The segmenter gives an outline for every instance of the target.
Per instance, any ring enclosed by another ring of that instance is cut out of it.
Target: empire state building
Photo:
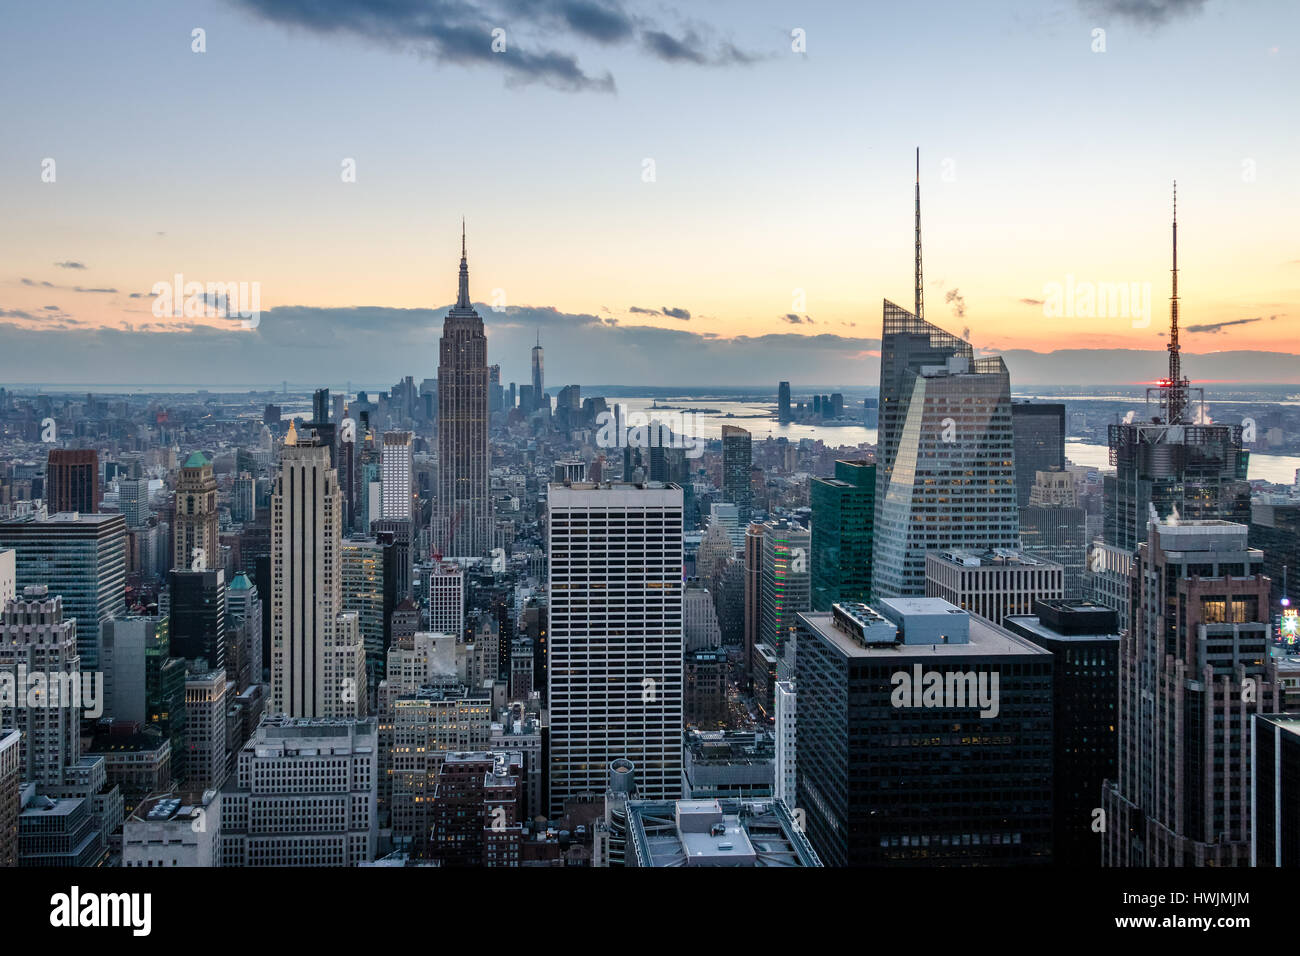
[[[491,551],[493,526],[489,488],[489,373],[487,363],[487,344],[482,319],[472,306],[469,294],[465,240],[463,231],[457,302],[444,319],[438,374],[438,481],[433,543],[435,551],[450,557],[485,557]]]

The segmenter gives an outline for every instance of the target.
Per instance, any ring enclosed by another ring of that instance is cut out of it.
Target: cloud
[[[957,318],[964,318],[966,313],[966,304],[958,289],[955,288],[945,293],[945,303],[952,306],[953,315]]]
[[[1035,306],[1042,306],[1046,300],[1031,298],[1020,298],[1019,302],[1026,305]]]
[[[710,50],[708,41],[693,30],[687,30],[680,36],[674,36],[662,30],[647,30],[642,33],[643,47],[656,58],[669,63],[688,63],[701,66],[750,65],[761,57],[740,50],[730,43],[723,43],[715,50]]]
[[[24,277],[19,280],[24,286],[55,289],[80,293],[105,294],[115,294],[119,291],[114,288],[90,288],[79,286],[58,285],[47,281],[39,281]],[[76,268],[84,268],[82,265]]]
[[[0,381],[20,384],[37,382],[127,384],[141,387],[182,382],[190,385],[278,387],[282,379],[303,387],[348,381],[382,390],[406,375],[433,375],[438,361],[438,341],[448,304],[435,309],[277,307],[262,312],[258,328],[246,331],[235,324],[174,326],[151,321],[116,328],[82,322],[60,314],[0,316]],[[590,314],[562,312],[550,306],[512,306],[500,312],[478,303],[488,335],[488,362],[501,365],[503,382],[529,380],[529,352],[541,327],[548,349],[548,377],[557,383],[697,386],[704,383],[747,386],[787,379],[810,383],[875,385],[879,379],[879,339],[795,330],[724,338],[683,327],[638,326]],[[1149,380],[1165,361],[1163,349],[1003,351],[1014,385],[1076,384],[1086,374],[1090,384],[1128,384]],[[1190,377],[1280,383],[1300,381],[1294,355],[1258,351],[1218,351],[1201,356],[1184,351],[1184,367]],[[358,353],[358,341],[385,341],[385,349]]]
[[[54,263],[55,266],[61,268],[66,269],[83,270],[87,268],[84,263],[69,260],[69,261],[58,262]]]
[[[662,314],[667,317],[684,320],[690,320],[691,314],[687,309],[663,307]]]
[[[1217,333],[1225,327],[1254,323],[1262,320],[1261,316],[1243,319],[1230,320],[1213,323],[1194,324],[1186,326],[1184,330],[1189,333]]]
[[[661,61],[709,66],[747,65],[760,58],[726,41],[712,41],[712,31],[703,26],[687,28],[676,35],[647,16],[633,15],[622,0],[227,0],[264,20],[284,26],[303,28],[322,35],[343,35],[431,58],[439,64],[476,65],[504,71],[508,86],[538,82],[559,90],[615,92],[613,74],[586,70],[565,47],[571,43],[593,42],[605,46],[631,43],[639,39],[641,48]],[[535,37],[546,37],[551,47],[538,47]]]
[[[803,324],[806,320],[809,324],[813,324],[810,317],[801,316],[795,313],[788,313],[780,317],[784,321],[791,324]]]
[[[1181,17],[1190,17],[1198,14],[1203,10],[1206,0],[1082,0],[1083,7],[1091,13],[1115,16],[1145,25],[1157,26]]]

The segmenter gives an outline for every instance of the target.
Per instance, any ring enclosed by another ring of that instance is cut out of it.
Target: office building
[[[226,668],[227,618],[227,588],[224,569],[200,571],[172,571],[169,575],[169,600],[168,609],[171,655],[189,660],[204,660],[214,669]]]
[[[438,380],[438,480],[433,531],[434,547],[439,553],[457,557],[484,557],[492,547],[493,518],[489,479],[487,342],[482,320],[470,302],[467,261],[463,236],[457,301],[445,318],[440,344]]]
[[[189,456],[180,470],[176,486],[172,527],[173,541],[172,565],[175,569],[199,571],[222,568],[218,527],[219,518],[217,484],[211,462],[200,452],[196,451]]]
[[[778,384],[778,422],[782,424],[789,423],[792,419],[790,382],[783,381]]]
[[[267,715],[239,754],[236,779],[228,781],[221,794],[221,866],[353,866],[375,859],[378,833],[376,807],[377,767],[377,735],[375,719],[331,718],[297,718]]]
[[[115,719],[142,724],[149,722],[147,652],[161,644],[165,648],[168,642],[167,618],[155,616],[131,615],[123,618],[109,621],[104,624],[101,653],[101,668],[104,674],[105,712]]]
[[[795,685],[790,681],[778,681],[774,695],[775,724],[774,785],[774,796],[789,807],[794,808],[798,806],[796,777],[797,759],[797,696]]]
[[[365,653],[357,614],[341,609],[341,547],[337,477],[327,450],[313,435],[300,440],[291,424],[282,452],[281,471],[272,497],[271,712],[296,717],[342,718],[364,715],[367,707]]]
[[[465,586],[463,569],[453,562],[438,562],[429,575],[429,630],[433,632],[461,636],[465,629]]]
[[[1276,613],[1283,597],[1289,597],[1286,591],[1291,573],[1300,574],[1300,499],[1290,498],[1281,499],[1267,496],[1255,500],[1252,504],[1249,528],[1249,545],[1264,552],[1264,571],[1271,581],[1270,604]],[[1296,583],[1300,587],[1300,577]]]
[[[1115,776],[1118,750],[1117,714],[1120,631],[1115,611],[1102,606],[1065,601],[1039,601],[1031,615],[1007,616],[1004,627],[1053,654],[1053,715],[1055,768],[1053,782],[1053,859],[1056,866],[1096,868],[1101,864],[1102,833],[1097,827],[1096,809],[1102,782]]]
[[[0,696],[0,728],[20,730],[22,738],[22,780],[50,787],[64,786],[68,773],[81,759],[80,723],[83,712],[89,713],[93,702],[85,691],[95,692],[91,674],[83,674],[77,647],[77,621],[65,617],[62,597],[49,594],[43,586],[25,586],[22,596],[7,603],[0,618],[0,673],[11,692]],[[28,706],[31,701],[39,701],[39,706]]]
[[[413,456],[412,433],[404,430],[384,433],[381,455],[381,517],[387,519],[410,520],[414,506],[412,487]]]
[[[446,866],[519,866],[522,858],[522,831],[523,773],[521,754],[476,751],[449,753],[441,766],[433,799],[434,822],[432,854]]]
[[[1063,471],[1065,467],[1064,443],[1065,439],[1065,405],[1061,403],[1042,403],[1018,401],[1011,405],[1014,451],[1017,506],[1022,508],[1028,505],[1030,493],[1038,472]]]
[[[220,794],[216,791],[206,791],[191,800],[170,794],[155,796],[139,804],[124,824],[122,839],[122,866],[127,867],[213,867],[221,865],[220,830]]]
[[[752,512],[752,492],[751,479],[752,457],[752,441],[750,432],[738,426],[722,425],[723,470],[722,501],[736,505],[738,524],[744,524],[750,520]]]
[[[926,596],[941,599],[1000,625],[1008,614],[1032,614],[1035,601],[1060,599],[1064,598],[1064,569],[1058,564],[1037,558],[1014,549],[997,549],[981,552],[953,549],[928,552],[926,556]]]
[[[51,513],[64,512],[90,514],[99,512],[99,478],[98,455],[94,449],[51,449],[48,456],[46,478],[46,497],[47,510]]]
[[[798,646],[797,802],[805,815],[807,836],[825,865],[1032,865],[1052,862],[1052,655],[998,626],[933,598],[878,599],[875,607],[836,604],[831,613],[800,614]]]
[[[772,519],[765,523],[762,538],[762,555],[759,640],[775,651],[783,649],[796,625],[797,614],[811,609],[811,581],[809,554],[811,547],[811,535],[807,530],[785,519]]]
[[[21,809],[20,786],[22,781],[21,736],[18,730],[0,728],[0,868],[16,867],[18,860],[18,822]]]
[[[1149,539],[1139,547],[1133,567],[1134,604],[1120,644],[1118,774],[1103,787],[1102,804],[1106,817],[1103,866],[1240,866],[1249,864],[1251,832],[1251,717],[1277,711],[1281,700],[1275,662],[1269,655],[1268,580],[1262,573],[1263,553],[1248,547],[1246,526],[1212,520],[1149,525]]]
[[[1292,867],[1300,865],[1300,818],[1295,811],[1300,794],[1300,716],[1294,713],[1256,714],[1251,723],[1251,817],[1252,821],[1250,865],[1264,867]]]
[[[227,590],[227,632],[240,643],[242,650],[240,658],[244,666],[244,672],[237,676],[236,684],[241,690],[250,684],[263,682],[262,603],[257,587],[245,572],[239,572],[232,580]]]
[[[716,647],[687,650],[685,654],[683,680],[683,708],[685,725],[710,730],[724,728],[727,723],[728,711],[727,678],[728,667],[726,652]]]
[[[836,461],[834,478],[812,478],[810,489],[812,515],[811,532],[811,601],[813,609],[825,611],[838,601],[863,602],[870,596],[872,570],[872,538],[876,476],[876,464],[865,461]]]
[[[611,812],[610,828],[612,837],[611,866],[642,867],[819,867],[823,863],[783,802],[705,799],[666,801],[630,800]]]
[[[1079,600],[1083,597],[1085,569],[1087,565],[1087,514],[1079,502],[1073,476],[1067,473],[1039,471],[1029,493],[1028,504],[1020,509],[1020,530],[1023,551],[1028,555],[1060,564],[1064,569],[1064,596],[1070,600]]]
[[[340,546],[341,562],[341,607],[343,611],[356,613],[365,650],[367,687],[373,697],[383,676],[391,635],[389,616],[395,605],[396,591],[396,570],[392,565],[393,548],[374,537],[354,536],[342,539]]]
[[[583,793],[604,791],[610,761],[622,757],[637,765],[641,792],[661,799],[680,791],[682,766],[683,647],[681,489],[671,484],[587,483],[549,486],[549,607],[550,813],[561,813],[565,800]]]
[[[15,551],[18,589],[34,584],[47,587],[50,594],[61,597],[64,617],[77,621],[78,652],[84,670],[97,670],[100,626],[107,620],[125,614],[126,540],[125,522],[120,514],[94,514],[62,513],[49,516],[27,515],[0,522],[0,547]]]
[[[765,524],[752,523],[747,527],[744,539],[743,562],[743,618],[744,622],[742,668],[745,678],[742,682],[742,690],[748,688],[753,679],[752,671],[755,651],[762,642],[762,591]]]
[[[187,745],[185,782],[188,789],[199,792],[210,789],[219,789],[225,781],[227,774],[227,734],[226,717],[229,704],[228,692],[231,688],[224,669],[209,670],[199,669],[188,673],[185,682],[186,729]]]
[[[1011,548],[1019,547],[1009,375],[1001,357],[975,358],[970,345],[886,300],[881,350],[880,423],[873,545],[873,593],[878,597],[920,596],[925,590],[925,554],[929,550]]]

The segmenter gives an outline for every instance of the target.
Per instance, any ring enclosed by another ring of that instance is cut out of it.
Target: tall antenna
[[[1176,190],[1176,180],[1173,187],[1172,254],[1172,292],[1170,302],[1170,335],[1167,347],[1169,352],[1169,371],[1167,413],[1167,423],[1178,424],[1183,422],[1187,403],[1187,392],[1188,382],[1181,376],[1180,349],[1178,330],[1179,307],[1178,284]]]
[[[918,319],[923,317],[922,249],[921,242],[921,221],[919,171],[919,146],[916,151],[915,219],[915,314]]]

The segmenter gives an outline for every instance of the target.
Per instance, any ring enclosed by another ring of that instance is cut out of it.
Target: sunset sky
[[[817,374],[819,348],[836,354],[826,381],[853,374],[878,343],[882,297],[911,305],[913,148],[920,146],[927,317],[987,350],[1162,349],[1168,313],[1170,182],[1177,178],[1184,349],[1293,353],[1300,319],[1300,155],[1296,3],[1144,0],[890,4],[727,2],[664,4],[623,0],[130,0],[109,4],[55,0],[6,8],[0,42],[3,133],[0,139],[0,375],[10,381],[74,381],[97,370],[137,377],[155,355],[169,374],[144,381],[240,382],[433,375],[440,315],[454,298],[461,216],[467,221],[473,299],[509,308],[486,318],[493,355],[507,380],[522,380],[535,333],[548,345],[548,381],[670,381],[709,367],[671,358],[679,349],[733,348],[715,369],[717,383],[767,379],[788,347],[794,380]],[[256,330],[225,320],[155,319],[151,289],[179,272],[189,280],[258,282],[263,316]],[[1045,289],[1072,281],[1151,284],[1154,320],[1141,328],[1127,318],[1045,317]],[[1194,377],[1215,378],[1211,362],[1191,363]],[[492,53],[492,29],[505,30],[506,51]],[[206,52],[192,52],[194,29],[203,29]],[[791,51],[794,30],[806,37],[806,54]],[[356,182],[342,181],[346,161],[355,160]],[[759,351],[772,366],[745,367]]]

